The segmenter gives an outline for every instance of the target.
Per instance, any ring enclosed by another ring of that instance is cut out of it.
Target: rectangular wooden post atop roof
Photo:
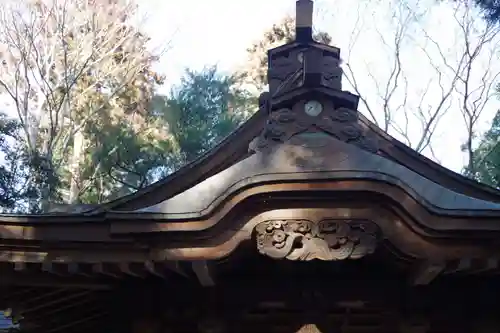
[[[313,0],[298,0],[296,3],[296,41],[301,43],[303,42],[305,43],[313,40],[312,36],[313,14]]]

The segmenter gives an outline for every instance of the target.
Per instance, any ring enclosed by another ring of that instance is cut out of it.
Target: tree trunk
[[[70,204],[74,204],[79,203],[79,191],[81,182],[80,181],[80,167],[82,160],[83,156],[84,144],[84,136],[81,131],[77,131],[74,136],[73,141],[73,155],[71,161],[71,173],[70,188],[68,202]]]

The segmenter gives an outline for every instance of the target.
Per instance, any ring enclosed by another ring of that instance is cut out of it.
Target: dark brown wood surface
[[[326,262],[305,263],[273,260],[256,256],[243,258],[239,261],[219,263],[219,279],[214,287],[203,287],[194,279],[173,276],[166,280],[154,276],[136,277],[130,276],[120,280],[108,280],[108,288],[99,288],[80,285],[62,285],[0,288],[0,302],[2,306],[14,306],[23,317],[26,330],[39,333],[63,331],[78,332],[103,332],[108,331],[132,332],[132,328],[151,329],[155,332],[203,332],[217,328],[225,332],[296,332],[305,325],[314,325],[322,332],[409,332],[405,329],[421,329],[425,332],[478,332],[481,325],[490,325],[489,329],[499,327],[496,322],[500,291],[494,277],[446,277],[426,286],[413,286],[406,280],[402,271],[381,261],[340,263],[336,266]]]

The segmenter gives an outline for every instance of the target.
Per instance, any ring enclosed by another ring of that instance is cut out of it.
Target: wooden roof
[[[206,261],[224,260],[245,244],[252,244],[250,251],[273,258],[306,261],[314,259],[335,261],[368,257],[383,247],[394,261],[404,261],[419,272],[421,266],[428,276],[419,278],[425,280],[443,273],[496,271],[500,258],[500,192],[441,167],[380,130],[357,111],[359,97],[341,89],[340,50],[305,38],[269,51],[269,92],[262,94],[257,113],[210,152],[161,181],[133,194],[94,208],[67,213],[56,213],[34,216],[5,215],[0,217],[0,262],[8,263],[14,271],[23,271],[36,264],[37,270],[51,273],[63,271],[112,276],[126,274],[131,276],[149,274],[165,276],[165,268],[183,275],[176,263],[195,262],[192,267],[198,277],[208,281]],[[322,108],[316,115],[305,112],[306,104],[312,100],[319,102]]]
[[[394,317],[404,309],[413,314],[448,313],[430,324],[428,332],[443,332],[441,322],[463,328],[463,321],[475,310],[478,317],[488,308],[498,308],[498,284],[495,277],[500,271],[500,192],[443,168],[383,132],[357,111],[358,97],[341,89],[340,49],[311,41],[311,27],[297,27],[298,40],[269,51],[269,92],[262,94],[256,114],[211,151],[163,180],[133,194],[96,207],[79,206],[70,211],[40,215],[0,215],[0,310],[12,305],[23,319],[24,327],[39,332],[52,333],[69,329],[73,332],[118,330],[117,325],[129,327],[136,312],[151,316],[169,313],[168,323],[197,324],[204,311],[223,305],[219,310],[230,320],[226,323],[236,332],[257,331],[264,325],[278,332],[296,330],[312,322],[329,329],[343,327],[342,331],[398,331]],[[322,109],[305,112],[309,101],[318,101]],[[200,300],[215,299],[214,294],[225,301],[200,305]],[[210,286],[215,288],[193,288],[193,280],[197,286]]]

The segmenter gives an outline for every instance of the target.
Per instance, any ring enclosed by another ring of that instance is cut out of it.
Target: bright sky
[[[221,70],[228,70],[245,60],[245,51],[252,41],[257,40],[265,30],[281,19],[287,13],[293,13],[295,4],[293,0],[188,0],[179,1],[171,0],[147,0],[139,2],[148,16],[145,27],[152,37],[154,45],[160,45],[171,41],[171,48],[163,59],[160,69],[170,76],[169,83],[180,77],[185,67],[189,67],[193,69],[201,69],[206,65],[218,64]]]
[[[186,67],[197,69],[216,64],[223,70],[231,71],[245,63],[245,50],[254,41],[259,39],[263,32],[287,14],[294,12],[295,0],[140,0],[142,10],[149,14],[144,27],[153,39],[153,44],[158,45],[171,41],[171,48],[163,57],[158,69],[167,75],[169,84],[176,83]],[[382,103],[377,92],[384,88],[386,78],[390,75],[394,52],[391,44],[394,40],[395,22],[394,15],[405,15],[394,6],[390,4],[391,0],[315,0],[316,28],[325,30],[333,36],[334,44],[341,48],[343,60],[352,66],[362,93],[380,120],[383,112]],[[422,132],[416,109],[424,112],[438,104],[441,96],[437,73],[433,66],[437,66],[444,77],[443,87],[449,86],[450,74],[438,56],[436,45],[440,46],[449,64],[456,63],[457,50],[463,43],[448,3],[437,7],[435,0],[409,0],[413,8],[433,8],[429,13],[422,13],[417,25],[411,20],[408,33],[415,38],[406,40],[402,50],[402,61],[405,74],[408,79],[408,94],[405,94],[404,80],[400,82],[391,104],[393,110],[406,103],[394,116],[400,127],[404,127],[404,115],[409,115],[408,131],[412,141],[416,141]],[[460,148],[466,139],[464,123],[458,109],[452,105],[449,112],[440,120],[433,143],[434,154],[428,149],[423,151],[425,155],[456,171],[460,171],[465,160]],[[479,128],[480,133],[486,130],[499,105],[497,100],[493,99],[485,109]],[[486,61],[491,48],[485,48],[473,72],[477,84],[488,65]],[[423,27],[438,44],[433,44],[419,31]],[[348,51],[357,31],[361,31],[351,55]],[[423,50],[434,57],[431,64]],[[344,78],[344,89],[352,90]],[[366,107],[361,105],[360,110],[366,115]],[[425,99],[421,103],[420,98],[426,90]],[[492,68],[494,73],[500,72],[500,68]],[[392,131],[398,139],[403,139]]]

